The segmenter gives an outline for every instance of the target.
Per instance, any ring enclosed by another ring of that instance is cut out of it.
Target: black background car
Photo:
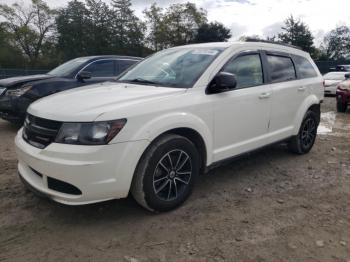
[[[118,75],[134,64],[142,59],[138,57],[118,56],[91,56],[73,59],[57,67],[46,74],[29,76],[15,77],[0,80],[0,117],[13,123],[20,124],[23,122],[27,108],[31,103],[40,98],[62,91],[90,84],[112,80]]]
[[[337,65],[336,67],[336,71],[343,71],[350,72],[350,65]]]

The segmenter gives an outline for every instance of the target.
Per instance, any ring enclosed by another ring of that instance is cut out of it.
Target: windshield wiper
[[[150,84],[154,85],[158,85],[161,84],[153,81],[152,81],[140,78],[134,78],[136,79],[128,80],[126,81],[128,82],[139,83]]]

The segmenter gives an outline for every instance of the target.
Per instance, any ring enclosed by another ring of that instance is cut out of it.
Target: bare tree
[[[3,23],[7,28],[9,32],[13,35],[14,42],[13,44],[18,46],[28,58],[31,65],[35,65],[36,62],[41,53],[44,44],[50,39],[55,23],[55,10],[50,9],[44,1],[40,0],[32,0],[30,7],[25,7],[18,3],[16,3],[10,6],[5,4],[0,6],[0,16],[6,19]]]

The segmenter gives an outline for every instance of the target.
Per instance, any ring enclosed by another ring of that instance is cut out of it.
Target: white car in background
[[[350,73],[345,71],[343,72],[331,72],[327,73],[323,76],[325,81],[325,95],[336,95],[336,91],[338,84],[346,79],[346,75],[347,75]]]

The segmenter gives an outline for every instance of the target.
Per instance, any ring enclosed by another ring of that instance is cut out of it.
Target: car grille
[[[24,123],[23,132],[23,139],[28,143],[35,147],[42,149],[52,143],[55,139],[57,135],[62,124],[61,122],[50,120],[45,119],[33,116],[28,113]]]

